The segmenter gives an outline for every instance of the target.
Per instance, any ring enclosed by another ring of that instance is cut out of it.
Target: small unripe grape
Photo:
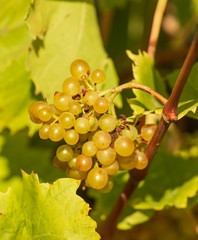
[[[41,139],[48,139],[49,137],[49,131],[50,125],[46,124],[43,124],[39,130],[39,135]]]
[[[74,128],[76,131],[77,132],[81,134],[84,134],[88,132],[90,128],[88,119],[81,117],[82,118],[78,118],[75,122],[74,124]]]
[[[90,130],[91,132],[96,131],[98,127],[98,119],[95,117],[91,117],[93,116],[89,117],[88,122],[89,120]]]
[[[111,142],[111,137],[109,133],[102,131],[97,131],[94,135],[93,140],[96,147],[100,149],[104,149],[108,148]]]
[[[68,110],[69,105],[72,100],[72,97],[64,92],[61,92],[57,93],[54,97],[54,105],[57,109],[61,111],[65,111]]]
[[[92,106],[96,100],[99,96],[99,95],[96,91],[90,90],[85,94],[84,98],[85,102],[90,106]]]
[[[87,141],[89,142],[85,142],[83,145],[82,149],[82,153],[86,155],[87,156],[91,157],[95,155],[97,151],[97,147],[95,145],[93,141]]]
[[[108,149],[100,150],[98,150],[96,156],[99,162],[104,165],[108,165],[112,164],[115,160],[116,156],[116,153],[114,149],[110,147],[106,148]]]
[[[64,81],[63,86],[63,92],[64,92],[69,95],[72,96],[74,96],[80,93],[81,90],[80,85],[77,79],[76,79],[72,77],[71,77],[69,78],[68,78]]]
[[[114,145],[115,151],[121,156],[129,156],[133,153],[134,149],[134,143],[132,139],[126,136],[121,136],[115,140]]]
[[[99,120],[99,126],[103,131],[108,132],[112,132],[116,127],[117,121],[115,117],[113,115],[109,114],[104,114],[106,115],[102,115]]]
[[[108,112],[109,107],[109,103],[107,99],[103,97],[98,97],[100,98],[97,98],[93,105],[94,110],[98,113],[101,114],[106,112],[107,110]]]
[[[132,125],[128,125],[129,129],[126,128],[122,130],[120,134],[123,136],[126,136],[132,139],[133,140],[135,140],[138,136],[138,132],[136,128]]]
[[[107,183],[105,187],[101,189],[99,189],[100,192],[104,193],[108,193],[112,190],[114,183],[113,185],[113,180],[110,178],[109,178]]]
[[[56,124],[51,125],[49,129],[49,136],[50,140],[54,141],[55,142],[62,140],[64,136],[65,131],[64,130],[59,124],[55,123]]]
[[[73,151],[71,147],[67,145],[62,145],[58,147],[56,153],[57,158],[61,161],[64,162],[66,162],[72,160],[73,156]]]
[[[87,171],[92,167],[92,158],[83,154],[80,154],[76,159],[76,168],[80,171],[84,171],[82,172]]]
[[[67,171],[66,172],[68,177],[78,180],[84,180],[86,178],[87,174],[87,172],[83,172],[78,170],[79,169],[73,169],[67,168]]]
[[[134,168],[135,168],[135,167],[137,163],[137,155],[135,152],[130,155],[131,156],[125,157],[119,156],[117,157],[120,167],[121,168],[125,170],[130,170]]]
[[[84,61],[79,59],[74,61],[73,61],[70,67],[70,71],[73,77],[78,79],[80,81],[84,80],[83,78],[89,79],[88,78],[88,77],[90,73],[90,69],[89,64]]]
[[[136,152],[137,156],[137,162],[135,166],[135,168],[141,170],[147,167],[148,163],[148,159],[147,155],[143,152],[138,151]]]
[[[82,110],[81,107],[81,106],[78,102],[72,101],[70,105],[69,104],[69,109],[68,107],[69,112],[75,115],[76,115],[80,114]]]
[[[102,165],[102,168],[106,170],[104,171],[106,171],[108,175],[113,175],[117,173],[119,169],[119,165],[118,161],[115,160],[112,164],[108,165]]]
[[[92,81],[95,83],[103,83],[105,80],[105,74],[103,70],[97,69],[98,70],[94,70],[91,75]]]
[[[74,126],[75,120],[75,118],[73,114],[69,112],[65,112],[61,114],[59,118],[59,124],[62,128],[69,129]]]
[[[141,129],[141,135],[143,139],[149,142],[151,139],[157,127],[157,125],[153,124],[145,124]]]
[[[103,168],[94,168],[90,170],[87,176],[87,179],[88,183],[92,188],[97,189],[101,189],[105,187],[108,181],[108,176],[106,172]]]
[[[48,108],[44,107],[45,108],[42,108],[39,110],[38,115],[39,119],[43,121],[44,122],[45,122],[49,121],[52,117],[52,110],[49,106]]]
[[[64,140],[65,140],[67,144],[72,145],[74,145],[78,142],[79,138],[79,134],[73,129],[69,129],[71,130],[67,130],[64,135]]]

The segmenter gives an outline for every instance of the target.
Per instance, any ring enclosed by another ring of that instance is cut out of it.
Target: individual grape
[[[77,79],[76,79],[72,77],[68,78],[64,81],[62,89],[64,90],[62,91],[71,96],[74,96],[80,93],[81,90],[80,85]]]
[[[143,152],[138,151],[136,152],[137,156],[137,162],[135,166],[135,168],[141,170],[147,167],[148,163],[148,159],[147,155]]]
[[[96,100],[99,96],[99,95],[96,91],[90,90],[85,94],[84,98],[85,102],[90,106],[92,106]]]
[[[58,147],[56,151],[56,155],[59,160],[63,162],[66,162],[72,160],[73,156],[73,151],[71,147],[67,145],[62,145]]]
[[[48,108],[44,107],[45,108],[42,108],[39,110],[38,115],[39,119],[44,122],[48,122],[52,117],[52,110],[49,106]]]
[[[110,147],[106,148],[108,149],[100,150],[98,150],[96,156],[99,162],[104,165],[108,165],[112,164],[115,160],[116,156],[116,153],[114,149]]]
[[[33,115],[33,113],[30,114],[30,119],[33,123],[38,124],[42,123],[43,121],[37,118]]]
[[[34,102],[29,106],[28,111],[29,115],[31,115],[31,113],[32,113],[35,102]]]
[[[135,168],[135,167],[137,163],[137,155],[135,152],[130,155],[131,156],[126,157],[118,156],[118,158],[117,158],[121,169],[126,170],[130,170],[134,168]]]
[[[70,104],[68,109],[70,113],[72,113],[74,115],[79,115],[81,112],[82,111],[81,106],[78,102],[72,101],[71,104]]]
[[[49,129],[49,136],[50,140],[54,141],[55,142],[62,140],[64,136],[65,131],[58,123],[54,123],[56,124],[51,125]]]
[[[80,81],[84,80],[85,77],[87,80],[90,73],[90,69],[89,64],[84,61],[79,59],[74,61],[73,61],[70,67],[70,71],[73,77],[78,79]]]
[[[126,128],[121,131],[121,136],[126,136],[132,139],[133,140],[135,140],[138,136],[138,132],[136,128],[132,125],[128,125],[129,129]]]
[[[88,122],[89,120],[90,130],[91,132],[96,131],[98,127],[98,119],[95,117],[91,116],[90,118],[89,116]]]
[[[108,165],[102,165],[102,168],[106,170],[104,171],[106,171],[108,175],[113,175],[117,173],[119,169],[119,165],[118,161],[115,160],[112,164]]]
[[[87,179],[88,183],[92,188],[97,189],[101,189],[105,187],[108,181],[108,176],[106,172],[103,168],[101,168],[95,167],[97,168],[92,168],[89,172],[87,176]]]
[[[67,167],[67,162],[62,162],[55,156],[53,160],[53,165],[56,167],[58,167],[62,169],[66,169]]]
[[[76,169],[76,159],[79,154],[78,152],[74,152],[73,154],[73,158],[69,161],[67,163],[69,167],[69,168]]]
[[[39,130],[39,137],[42,139],[48,139],[49,137],[49,131],[50,125],[46,124],[43,124]]]
[[[97,151],[97,147],[95,145],[93,141],[87,141],[89,142],[85,142],[83,145],[82,149],[82,153],[86,155],[87,156],[91,157],[95,155]]]
[[[69,129],[74,126],[75,120],[75,118],[73,114],[69,112],[65,112],[61,114],[59,118],[59,124],[62,128]]]
[[[143,139],[149,142],[151,139],[157,127],[157,125],[153,124],[145,124],[141,129],[141,135]]]
[[[100,98],[97,98],[93,105],[94,110],[98,113],[102,114],[106,112],[109,108],[109,103],[107,99],[103,97],[98,97]]]
[[[49,106],[46,102],[42,101],[36,101],[38,102],[34,102],[30,107],[29,110],[30,114],[32,113],[34,117],[39,119],[39,115],[38,114],[41,109],[45,107],[45,108],[49,108]]]
[[[111,138],[110,134],[103,131],[97,131],[94,135],[93,139],[95,146],[99,149],[104,149],[108,148],[111,142]]]
[[[105,74],[103,70],[97,69],[93,71],[91,75],[92,81],[95,83],[103,83],[105,80]]]
[[[83,172],[78,170],[79,169],[73,169],[67,168],[67,171],[66,172],[68,177],[78,180],[84,180],[86,178],[87,174],[87,172]]]
[[[72,97],[64,92],[61,92],[57,93],[54,97],[54,105],[57,109],[61,111],[65,111],[68,110],[69,105],[72,100]]]
[[[115,117],[113,115],[109,114],[104,114],[106,115],[102,115],[99,120],[99,126],[103,131],[108,132],[112,132],[116,127],[117,121]]]
[[[76,168],[80,171],[84,171],[82,172],[87,171],[92,167],[92,158],[83,154],[81,154],[77,156],[76,161]]]
[[[109,178],[107,183],[105,187],[101,189],[99,189],[100,192],[104,193],[108,193],[112,190],[114,183],[113,185],[113,180],[110,178]]]
[[[114,145],[115,151],[121,156],[129,156],[133,153],[134,149],[134,143],[132,139],[126,136],[121,136],[115,140]]]
[[[79,139],[79,134],[73,129],[69,129],[71,130],[67,130],[64,135],[64,139],[67,144],[71,145],[75,145],[77,143]]]
[[[88,132],[90,128],[88,119],[81,117],[82,118],[78,118],[75,122],[74,124],[74,128],[76,131],[77,132],[81,134],[84,134]]]

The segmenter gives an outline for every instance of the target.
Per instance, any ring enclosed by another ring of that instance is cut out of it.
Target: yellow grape
[[[93,140],[96,147],[100,149],[104,149],[108,148],[111,142],[111,137],[109,133],[102,131],[97,131],[94,135]]]
[[[117,138],[114,143],[114,147],[116,152],[121,156],[129,156],[133,153],[134,149],[134,143],[132,139],[126,136],[121,136]]]
[[[54,97],[54,105],[57,109],[61,111],[65,111],[68,110],[69,105],[72,100],[72,97],[64,92],[61,92],[57,93]]]
[[[87,80],[90,73],[90,68],[88,64],[89,63],[87,63],[83,60],[78,59],[74,61],[73,61],[70,67],[70,71],[73,77],[79,80],[80,81],[84,80],[85,77]]]
[[[92,81],[95,83],[103,83],[105,80],[105,74],[103,70],[97,69],[93,71],[91,75]]]
[[[101,114],[102,114],[108,111],[109,107],[109,103],[107,99],[103,97],[98,97],[100,98],[97,98],[93,105],[94,110],[98,113]]]
[[[62,89],[64,90],[62,91],[71,96],[74,96],[80,93],[81,90],[80,85],[77,79],[76,79],[72,77],[68,78],[64,81]]]
[[[50,125],[46,124],[43,124],[39,130],[39,135],[41,139],[48,139],[49,137],[49,131]]]
[[[62,140],[64,136],[65,131],[58,123],[54,123],[56,124],[51,125],[49,129],[49,136],[50,140],[54,141],[55,142]]]

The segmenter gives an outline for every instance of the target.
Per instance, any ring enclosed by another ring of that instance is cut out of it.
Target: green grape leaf
[[[198,119],[198,63],[195,63],[193,67],[186,83],[182,92],[181,96],[179,100],[178,111],[177,110],[178,115],[178,119],[180,119],[186,115],[189,117],[193,118]],[[180,70],[177,70],[175,71],[167,76],[167,77],[172,88],[173,88],[179,74]]]
[[[127,229],[138,223],[138,221],[147,221],[152,215],[152,210],[162,210],[168,207],[185,208],[188,206],[188,199],[195,197],[198,192],[198,163],[197,158],[191,159],[193,158],[186,159],[162,152],[158,152],[155,157],[150,167],[149,172],[145,180],[141,182],[131,199],[120,220],[119,227],[121,229]],[[98,221],[104,221],[113,207],[122,189],[128,178],[128,172],[122,172],[113,177],[114,183],[114,189],[109,193],[103,194],[93,190],[90,190],[91,197],[95,198],[96,202],[94,210],[92,213],[93,218]]]
[[[27,19],[27,23],[33,38],[33,43],[29,52],[27,64],[31,72],[31,76],[36,86],[36,93],[41,92],[46,99],[51,103],[55,92],[56,91],[60,91],[65,78],[70,77],[70,66],[73,60],[78,59],[82,59],[88,62],[92,70],[99,68],[103,69],[106,74],[106,79],[104,85],[100,88],[115,87],[118,83],[118,78],[112,61],[107,55],[103,48],[95,11],[92,1],[53,1],[35,0],[31,6]],[[116,101],[119,106],[121,105],[121,97]]]
[[[155,68],[154,64],[154,60],[151,58],[149,56],[146,52],[141,52],[140,51],[138,55],[136,55],[127,50],[127,54],[129,58],[133,61],[132,68],[133,73],[135,82],[142,84],[151,88],[159,93],[165,97],[166,97],[165,85],[163,81],[163,80],[158,72]],[[140,90],[136,89],[132,89],[132,90],[136,97],[134,98],[128,99],[128,102],[133,110],[134,110],[134,114],[141,114],[148,110],[153,110],[158,109],[156,110],[162,109],[163,104],[160,102],[153,96]]]
[[[11,239],[15,240],[24,239],[30,240],[31,239],[38,239],[42,240],[47,239],[56,240],[60,239],[64,240],[69,239],[88,239],[92,240],[99,239],[99,235],[95,232],[96,224],[88,215],[90,209],[87,203],[83,199],[76,195],[76,191],[81,181],[70,179],[59,179],[51,185],[47,183],[39,183],[38,176],[33,173],[29,175],[23,172],[23,193],[18,199],[12,189],[10,189],[5,193],[0,193],[0,237],[4,239]]]

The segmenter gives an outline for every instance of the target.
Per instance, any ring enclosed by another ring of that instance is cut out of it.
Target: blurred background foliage
[[[24,20],[31,0],[20,0],[12,1],[0,0],[0,124],[0,190],[5,192],[10,185],[20,194],[22,190],[21,179],[21,169],[29,173],[33,171],[37,173],[42,181],[51,183],[57,179],[66,176],[64,170],[53,167],[52,160],[58,144],[47,141],[43,141],[39,139],[37,130],[29,121],[27,110],[31,102],[42,98],[42,91],[34,93],[37,87],[31,78],[31,68],[27,71],[26,57],[33,39]],[[115,235],[115,240],[122,239],[127,239],[144,240],[167,239],[196,240],[198,235],[198,208],[197,204],[198,172],[198,123],[196,119],[185,117],[171,127],[163,142],[159,152],[156,156],[152,165],[147,179],[139,188],[136,194],[132,199],[129,206],[123,215],[118,227],[125,230],[118,230]],[[116,74],[112,63],[108,62],[106,66],[112,79],[105,87],[109,87],[117,82],[117,75],[121,84],[132,79],[131,62],[126,55],[125,50],[129,49],[134,53],[138,53],[138,49],[147,50],[153,15],[158,0],[95,0],[95,4],[98,24],[102,39],[104,50],[99,38],[97,45],[102,50],[98,50],[102,66],[104,55],[108,54],[115,64]],[[181,67],[193,37],[198,19],[198,0],[169,0],[162,24],[162,27],[157,48],[155,65],[160,72],[166,85],[167,91],[170,92],[171,86],[167,80],[166,75]],[[100,225],[106,217],[128,177],[127,173],[120,173],[115,178],[115,185],[112,193],[103,195],[92,190],[82,191],[80,188],[78,193],[93,207],[92,216]],[[117,108],[117,113],[125,113],[129,116],[132,112],[126,100],[133,95],[130,89],[121,94],[123,109]],[[93,1],[75,1],[69,0],[68,4],[79,4],[84,3],[91,4]],[[89,52],[87,58],[96,65],[97,59],[93,62],[95,57],[94,52]],[[86,56],[86,52],[80,52],[79,57]],[[91,26],[96,28],[97,21]],[[177,202],[174,193],[179,197]],[[165,209],[161,212],[155,211],[161,209]],[[86,20],[89,28],[90,21]],[[95,36],[99,36],[96,30]],[[72,35],[68,31],[68,37]],[[183,208],[179,210],[174,207]]]

